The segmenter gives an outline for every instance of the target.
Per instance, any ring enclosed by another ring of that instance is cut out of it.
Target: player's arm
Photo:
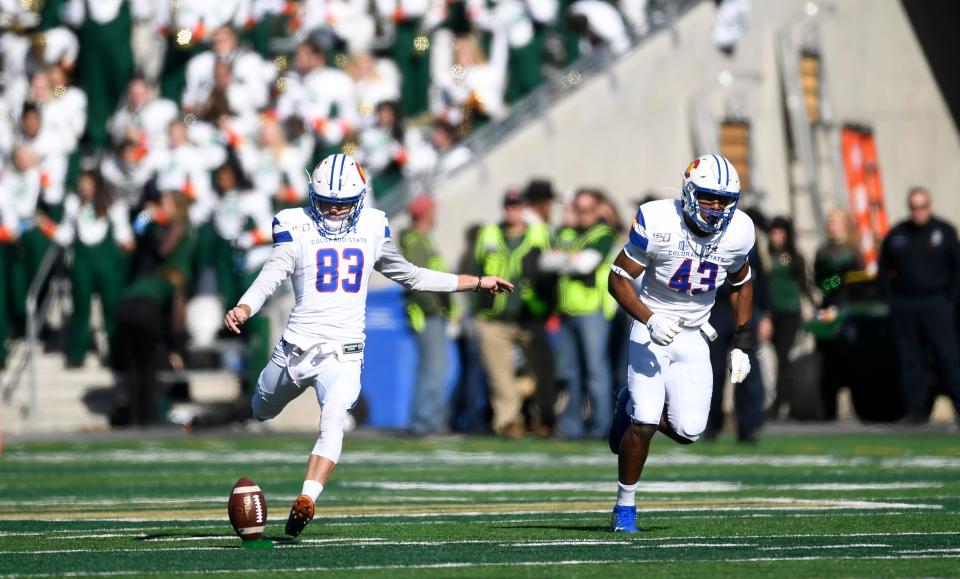
[[[374,268],[388,278],[414,291],[455,292],[487,290],[491,293],[512,293],[514,284],[495,276],[480,276],[464,274],[457,275],[415,266],[404,258],[397,249],[390,238],[386,238],[382,246],[380,257]]]
[[[748,261],[738,270],[730,276],[731,290],[731,302],[736,327],[731,354],[731,382],[735,384],[743,381],[750,371],[749,355],[756,349],[756,334],[752,324],[752,319],[754,295],[751,268]]]
[[[735,323],[738,330],[751,322],[753,310],[753,282],[751,268],[748,261],[741,269],[733,274],[730,279],[731,286],[731,300],[733,308]]]
[[[622,308],[630,315],[645,325],[654,313],[639,299],[633,284],[633,280],[643,273],[645,268],[628,254],[624,249],[617,257],[611,269],[608,279],[608,290]]]
[[[238,305],[227,312],[224,319],[225,326],[232,332],[237,334],[241,332],[240,328],[247,320],[258,312],[269,297],[273,294],[283,281],[294,272],[298,256],[298,244],[292,241],[286,241],[276,242],[278,238],[275,233],[275,243],[271,254],[255,280],[240,299]]]

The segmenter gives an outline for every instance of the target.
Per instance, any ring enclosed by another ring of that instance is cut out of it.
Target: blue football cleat
[[[613,510],[611,521],[611,532],[634,533],[639,533],[640,531],[636,525],[636,506],[624,506],[616,505]]]
[[[618,454],[620,443],[625,432],[631,421],[627,411],[627,406],[630,400],[629,389],[623,388],[617,392],[614,404],[614,414],[608,439],[610,449],[614,454]]]

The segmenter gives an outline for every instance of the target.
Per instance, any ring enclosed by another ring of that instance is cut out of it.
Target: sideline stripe
[[[721,559],[645,559],[573,560],[506,562],[469,562],[404,565],[379,565],[295,567],[288,568],[280,567],[249,569],[226,569],[220,570],[198,569],[189,569],[177,570],[179,574],[213,575],[236,574],[289,573],[335,571],[361,571],[474,568],[481,567],[537,567],[649,563],[654,564],[725,563],[839,560],[861,561],[870,560],[958,559],[960,555],[945,554],[940,556],[930,555],[883,556],[877,555],[861,557],[846,556],[840,557],[813,556],[801,557],[768,557]],[[126,570],[124,571],[22,574],[8,575],[9,578],[33,578],[86,576],[169,575],[171,571],[160,571],[146,572],[138,570]]]

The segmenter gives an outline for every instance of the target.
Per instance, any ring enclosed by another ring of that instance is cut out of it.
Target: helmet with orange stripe
[[[355,228],[361,212],[365,195],[367,190],[366,176],[362,166],[347,154],[335,154],[327,157],[318,164],[310,176],[309,193],[310,211],[321,234],[328,239],[338,239],[343,237]]]
[[[704,233],[711,234],[720,232],[728,225],[734,214],[740,198],[741,187],[738,172],[732,163],[720,154],[702,155],[692,162],[684,173],[681,191],[684,211],[688,218]]]

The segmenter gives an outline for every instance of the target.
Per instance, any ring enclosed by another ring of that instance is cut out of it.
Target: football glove
[[[730,357],[730,375],[732,384],[738,384],[744,381],[751,369],[749,357],[744,351],[738,348],[734,348],[731,352]]]
[[[656,344],[663,346],[669,345],[680,331],[680,327],[677,325],[676,321],[662,314],[654,313],[648,320],[647,325],[652,341]]]

